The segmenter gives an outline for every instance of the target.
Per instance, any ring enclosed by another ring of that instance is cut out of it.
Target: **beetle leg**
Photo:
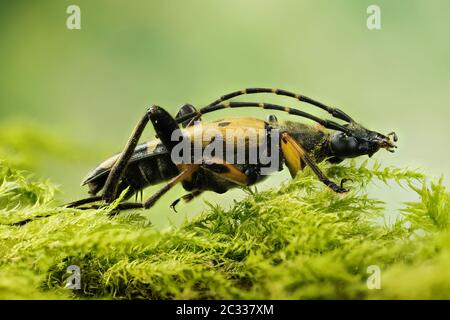
[[[64,205],[64,207],[69,208],[75,208],[80,206],[86,204],[99,201],[103,199],[102,196],[94,196],[88,198],[82,199],[68,203],[69,204]]]
[[[197,111],[195,107],[189,104],[183,104],[180,109],[176,115],[175,118],[178,118],[188,114],[196,113]],[[196,118],[195,116],[194,118],[182,122],[181,124],[183,128],[189,127],[193,125],[194,121],[196,120],[200,121],[201,120],[200,117]]]
[[[180,128],[174,118],[169,113],[159,106],[154,105],[149,108],[134,129],[123,151],[111,169],[105,184],[102,198],[108,203],[110,203],[116,199],[118,195],[118,189],[119,183],[127,167],[128,163],[145,128],[150,120],[152,123],[157,135],[169,152],[177,142],[171,140],[172,132]]]
[[[201,190],[196,190],[181,197],[172,202],[172,203],[170,206],[170,207],[174,212],[178,212],[176,210],[176,205],[182,200],[187,203],[189,202],[196,197],[200,195],[203,191]]]
[[[295,139],[286,132],[283,132],[281,138],[281,146],[283,155],[292,177],[295,177],[297,173],[304,165],[308,165],[316,175],[319,179],[322,182],[329,187],[334,191],[338,193],[344,193],[350,190],[343,188],[343,183],[348,179],[342,179],[340,187],[334,182],[329,179],[320,169],[314,161]]]
[[[281,138],[281,148],[283,156],[284,156],[285,162],[288,168],[292,178],[294,178],[297,174],[305,165],[302,160],[306,152],[290,135],[286,133],[282,133]]]
[[[241,168],[235,165],[229,163],[219,158],[216,158],[208,158],[204,163],[200,165],[199,169],[191,181],[187,180],[187,179],[183,181],[183,186],[185,190],[192,191],[200,190],[204,191],[209,190],[221,194],[227,191],[231,187],[230,184],[236,186],[248,186],[254,184],[258,179],[260,174],[259,170],[252,170],[248,168]],[[174,204],[178,202],[177,200]]]
[[[180,129],[176,120],[164,109],[158,106],[153,106],[148,111],[148,119],[150,119],[157,135],[170,154],[173,148],[179,143],[176,141],[172,140],[172,136],[175,131]],[[158,191],[145,201],[144,208],[147,209],[153,206],[157,200],[179,182],[188,181],[192,179],[192,174],[199,169],[199,165],[193,164],[178,164],[177,166],[180,172],[178,175],[173,178]]]
[[[159,190],[149,198],[147,199],[143,205],[144,208],[147,209],[153,206],[159,198],[169,191],[170,189],[178,183],[191,178],[191,176],[199,167],[199,165],[185,165],[185,169],[183,171],[173,178]]]
[[[149,115],[151,108],[149,108],[134,129],[123,151],[111,169],[106,180],[102,197],[107,203],[110,203],[116,199],[117,197],[119,183],[128,165],[128,163],[141,136],[143,131],[148,123],[149,119],[150,119]]]
[[[209,172],[221,177],[222,178],[238,185],[242,186],[246,186],[250,185],[253,179],[254,178],[250,179],[248,175],[240,170],[234,165],[226,162],[222,160],[217,160],[215,163],[215,159],[210,159],[207,163],[202,165],[202,169],[204,169]]]
[[[322,182],[333,190],[334,192],[339,193],[344,193],[349,192],[349,189],[343,188],[343,184],[349,180],[346,178],[342,179],[339,186],[334,182],[329,179],[320,169],[315,162],[311,159],[307,153],[305,153],[304,159],[306,163],[313,171],[319,179]]]
[[[65,205],[64,207],[69,208],[76,208],[80,210],[98,209],[104,207],[106,206],[103,204],[94,204],[90,206],[86,207],[83,207],[83,205],[94,202],[101,201],[103,197],[99,196],[95,196],[97,197],[92,197],[75,201]],[[132,209],[143,208],[143,204],[138,202],[123,202],[119,204],[118,204],[116,208],[116,210],[123,210]]]
[[[143,209],[143,204],[138,202],[122,202],[117,205],[108,215],[113,216],[123,210],[139,209]],[[81,210],[100,209],[105,207],[105,205],[99,204],[93,204],[93,205],[86,207],[79,207],[76,209]]]

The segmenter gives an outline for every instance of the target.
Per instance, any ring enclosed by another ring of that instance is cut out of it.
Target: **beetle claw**
[[[340,186],[334,190],[336,191],[334,192],[341,193],[346,193],[350,191],[349,189],[345,188],[344,187],[344,183],[348,181],[354,182],[353,181],[353,180],[349,178],[343,178],[340,183]]]
[[[178,199],[176,199],[170,206],[171,209],[176,213],[177,213],[176,206],[180,200],[180,198]]]

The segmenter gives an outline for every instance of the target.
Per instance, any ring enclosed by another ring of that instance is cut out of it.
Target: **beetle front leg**
[[[342,179],[340,185],[338,185],[327,177],[320,169],[314,161],[308,154],[292,136],[285,132],[281,137],[281,146],[283,155],[285,159],[287,165],[292,177],[295,177],[298,171],[304,166],[301,165],[308,165],[316,175],[320,181],[337,193],[345,193],[349,191],[349,190],[343,187],[344,183],[350,179]]]
[[[193,173],[198,170],[199,166],[200,165],[186,165],[184,170],[181,171],[178,175],[173,178],[160,189],[149,198],[147,199],[143,205],[143,208],[148,209],[153,206],[156,202],[158,200],[174,186],[179,183],[185,180],[190,179]]]
[[[307,155],[303,158],[307,164],[309,166],[319,179],[320,181],[337,193],[345,193],[349,192],[349,189],[344,188],[343,186],[345,182],[351,180],[346,178],[345,178],[341,180],[340,185],[338,185],[327,177],[320,169],[314,161],[306,154]]]

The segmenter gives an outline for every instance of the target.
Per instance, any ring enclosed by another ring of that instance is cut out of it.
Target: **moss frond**
[[[49,183],[32,180],[23,173],[0,163],[0,271],[0,298],[106,298],[127,299],[132,298],[155,299],[318,299],[425,298],[450,298],[450,266],[449,195],[442,180],[431,182],[420,172],[373,164],[352,162],[339,166],[321,165],[332,179],[351,178],[351,193],[339,196],[323,186],[308,169],[280,187],[261,192],[249,191],[247,197],[227,209],[210,203],[208,209],[180,227],[162,231],[154,230],[142,211],[123,212],[112,217],[108,214],[112,208],[85,211],[55,207],[52,203],[54,189]],[[378,223],[386,211],[383,200],[372,198],[365,187],[376,180],[391,185],[391,180],[417,196],[417,201],[406,203],[393,224]],[[366,284],[369,265],[378,265],[382,273],[382,289],[370,291]],[[81,290],[64,289],[68,277],[67,268],[72,264],[81,268]]]

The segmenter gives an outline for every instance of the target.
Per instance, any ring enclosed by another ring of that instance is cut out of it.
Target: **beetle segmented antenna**
[[[351,135],[351,131],[346,127],[335,122],[328,120],[324,120],[315,116],[297,109],[287,107],[279,105],[267,103],[245,102],[226,102],[205,107],[196,112],[185,115],[175,119],[179,123],[185,121],[189,119],[198,117],[204,114],[227,108],[233,108],[256,107],[261,108],[269,110],[276,110],[289,113],[290,114],[306,118],[316,122],[320,124],[326,128],[343,132],[347,134]]]
[[[334,117],[342,120],[348,122],[354,122],[354,120],[349,116],[341,110],[337,108],[330,107],[320,102],[303,95],[295,93],[281,89],[265,88],[247,88],[241,90],[232,92],[224,95],[219,98],[206,106],[206,107],[210,107],[238,96],[250,94],[265,93],[269,93],[294,98],[302,102],[305,102],[326,111]]]

